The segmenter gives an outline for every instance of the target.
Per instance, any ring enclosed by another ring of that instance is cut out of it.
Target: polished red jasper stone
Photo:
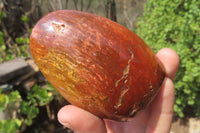
[[[35,26],[32,32],[30,42],[30,48],[35,61],[44,75],[60,94],[70,102],[70,103],[82,108],[102,118],[125,121],[132,117],[147,106],[151,102],[158,92],[161,85],[164,79],[165,75],[161,64],[151,49],[136,34],[124,27],[106,18],[92,14],[77,11],[65,10],[60,10],[48,14],[41,19]]]

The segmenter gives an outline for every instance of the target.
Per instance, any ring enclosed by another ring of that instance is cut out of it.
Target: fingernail
[[[63,122],[59,121],[59,123],[66,127],[71,128],[71,124],[67,122]]]

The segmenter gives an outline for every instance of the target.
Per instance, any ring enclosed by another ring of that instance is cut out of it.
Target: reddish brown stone
[[[95,15],[77,11],[61,10],[59,11],[53,12],[45,16],[37,23],[32,32],[31,37],[31,43],[30,47],[34,59],[42,72],[59,93],[71,103],[88,111],[102,118],[106,118],[111,119],[125,121],[132,117],[137,113],[142,110],[151,102],[158,92],[165,76],[165,75],[160,63],[153,52],[137,35],[126,28],[108,19]]]

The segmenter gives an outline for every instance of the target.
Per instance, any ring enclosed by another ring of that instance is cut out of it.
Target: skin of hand
[[[158,94],[149,106],[142,112],[133,118],[133,120],[128,122],[119,122],[105,119],[103,120],[84,110],[72,105],[68,105],[63,107],[58,113],[58,119],[61,124],[71,129],[76,133],[169,133],[171,128],[171,123],[173,115],[173,109],[175,96],[174,95],[174,89],[173,80],[177,71],[179,63],[179,58],[176,52],[168,48],[164,48],[159,51],[156,56],[158,57],[164,66],[166,74],[166,76]]]

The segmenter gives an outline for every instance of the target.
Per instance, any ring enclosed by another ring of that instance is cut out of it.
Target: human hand
[[[67,127],[71,129],[76,133],[169,133],[170,131],[171,123],[173,115],[174,95],[174,89],[173,80],[177,71],[179,63],[179,58],[175,51],[167,48],[164,48],[157,53],[157,56],[163,64],[165,69],[166,75],[165,79],[162,85],[158,94],[150,105],[142,112],[133,118],[133,120],[129,122],[119,122],[105,119],[103,120],[92,114],[84,110],[72,105],[68,105],[64,107],[59,111],[58,115],[58,119],[60,123]]]

